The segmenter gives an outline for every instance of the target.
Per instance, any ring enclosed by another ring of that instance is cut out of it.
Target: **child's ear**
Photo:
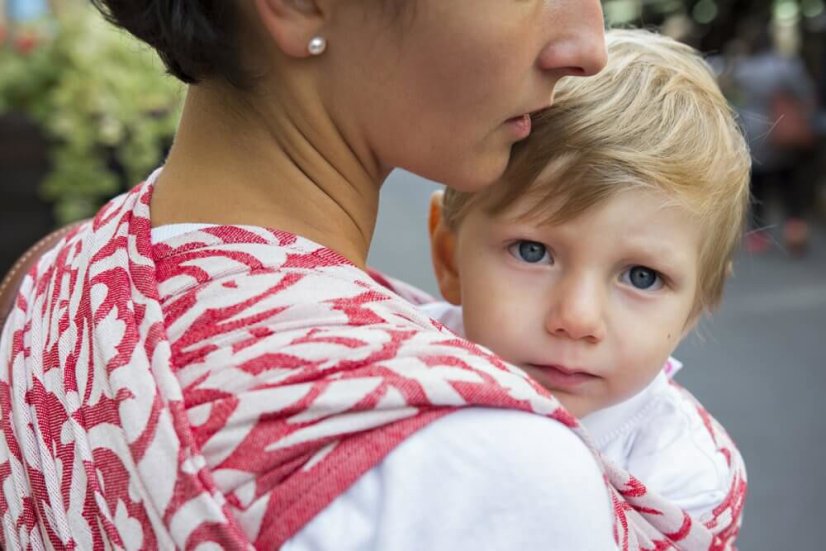
[[[442,216],[442,207],[443,191],[436,191],[431,196],[428,224],[431,246],[431,253],[435,276],[441,293],[444,299],[452,304],[461,305],[461,291],[459,275],[455,260],[455,246],[456,236],[454,231],[447,226]]]

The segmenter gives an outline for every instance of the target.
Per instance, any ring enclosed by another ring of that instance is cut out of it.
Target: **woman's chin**
[[[490,158],[473,162],[463,171],[455,171],[454,175],[443,183],[457,191],[471,193],[480,191],[489,187],[501,179],[507,166],[509,160],[510,152],[508,151],[506,155],[502,155],[498,158]]]
[[[483,155],[478,154],[474,155],[446,154],[426,164],[408,165],[397,165],[397,167],[408,171],[429,180],[443,184],[457,191],[471,193],[480,191],[489,187],[499,180],[504,173],[510,159],[510,148],[503,148],[499,152],[487,152]]]

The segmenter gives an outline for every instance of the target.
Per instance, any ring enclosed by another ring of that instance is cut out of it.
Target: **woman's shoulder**
[[[405,296],[377,280],[374,273],[365,272],[334,251],[294,234],[256,227],[179,224],[153,229],[153,254],[159,299],[167,314],[171,338],[190,329],[190,322],[201,323],[205,321],[204,312],[232,311],[233,317],[245,316],[264,338],[277,333],[282,344],[292,336],[321,333],[332,339],[350,339],[351,344],[359,340],[370,346],[391,339],[403,340],[406,346],[396,348],[396,357],[417,356],[440,344],[449,348],[457,355],[467,355],[473,348],[444,342],[456,337],[431,318]],[[246,338],[251,326],[235,324],[226,328]],[[221,336],[225,343],[233,336],[225,334]]]
[[[405,440],[377,466],[364,475],[283,547],[293,551],[305,549],[518,549],[532,550],[560,548],[604,550],[614,548],[609,498],[598,465],[584,443],[562,424],[539,416],[512,410],[466,408],[437,420]],[[342,548],[343,541],[351,542]]]

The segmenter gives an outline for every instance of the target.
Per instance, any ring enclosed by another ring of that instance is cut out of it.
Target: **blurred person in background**
[[[758,253],[770,248],[771,240],[767,227],[769,222],[767,209],[770,198],[776,194],[781,208],[783,243],[791,254],[802,254],[808,245],[809,229],[806,220],[806,210],[809,200],[810,184],[796,168],[814,149],[816,137],[813,128],[813,117],[816,103],[814,83],[799,56],[780,53],[773,41],[768,25],[748,21],[742,25],[740,35],[728,53],[722,83],[739,114],[750,146],[753,161],[751,185],[753,200],[749,234],[745,235],[747,251]]]

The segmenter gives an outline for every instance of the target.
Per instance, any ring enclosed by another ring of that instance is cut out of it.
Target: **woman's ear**
[[[459,274],[455,259],[455,252],[456,234],[445,222],[442,215],[442,207],[443,191],[436,191],[431,196],[428,224],[431,246],[431,253],[435,276],[441,293],[444,299],[452,304],[461,305],[461,290]]]
[[[254,0],[255,8],[262,24],[279,47],[286,55],[297,58],[310,57],[308,45],[312,38],[322,35],[322,31],[325,21],[325,8],[318,0]]]

